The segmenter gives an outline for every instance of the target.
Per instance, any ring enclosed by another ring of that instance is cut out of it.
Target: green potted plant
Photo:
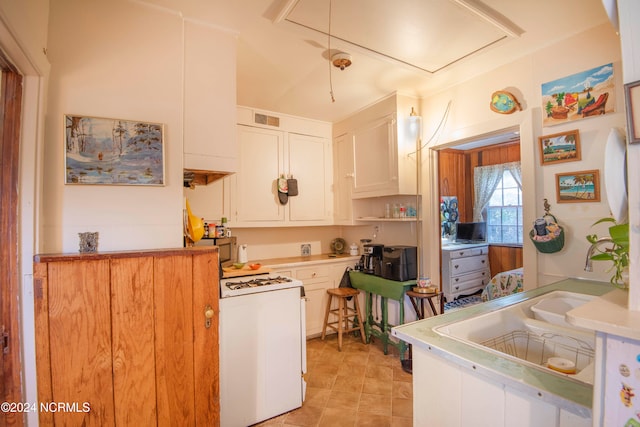
[[[628,288],[629,245],[629,223],[618,224],[614,218],[607,217],[599,220],[593,224],[594,226],[598,224],[607,222],[614,223],[608,228],[609,236],[600,238],[595,234],[588,235],[586,238],[592,245],[588,254],[595,253],[590,256],[590,260],[599,261],[610,261],[614,264],[608,271],[614,271],[610,281],[614,285],[623,289]],[[610,243],[614,246],[600,249],[600,244]]]

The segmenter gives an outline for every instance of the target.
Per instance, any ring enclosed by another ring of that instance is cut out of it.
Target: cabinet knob
[[[464,253],[462,250],[460,253],[459,251],[459,256],[463,256],[464,254]]]
[[[208,304],[205,308],[204,312],[205,320],[205,328],[207,328],[207,329],[211,327],[211,320],[215,315],[215,310],[209,305]]]
[[[482,261],[480,262],[484,264],[486,260],[482,259],[484,260],[480,260]]]
[[[458,265],[454,265],[454,267],[456,270],[459,266]]]

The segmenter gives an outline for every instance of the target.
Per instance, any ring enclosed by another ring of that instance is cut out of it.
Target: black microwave
[[[203,238],[194,244],[194,246],[217,246],[219,249],[219,253],[220,265],[223,267],[230,267],[236,262],[237,256],[237,239],[234,235],[233,237],[209,238]]]

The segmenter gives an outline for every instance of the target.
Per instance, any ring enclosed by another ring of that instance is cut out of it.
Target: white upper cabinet
[[[299,195],[289,198],[290,221],[315,221],[331,223],[332,209],[332,196],[331,192],[332,174],[331,147],[329,138],[325,138],[293,133],[288,133],[288,174],[297,180]]]
[[[353,198],[398,194],[399,189],[398,174],[396,124],[395,114],[391,114],[373,121],[354,131],[353,140],[354,156],[354,175]]]
[[[332,127],[329,123],[319,122],[271,113],[260,112],[244,107],[239,107],[237,131],[239,150],[239,169],[237,174],[228,178],[230,201],[230,227],[249,227],[330,225],[333,221],[332,165],[330,136]],[[281,175],[297,180],[298,196],[289,196],[285,204],[281,203],[278,196],[277,180]]]
[[[239,170],[235,177],[236,191],[232,191],[235,202],[235,219],[238,223],[276,221],[284,221],[284,207],[278,201],[276,180],[284,170],[284,132],[238,125],[239,159]]]
[[[236,119],[236,37],[231,34],[201,23],[185,20],[184,35],[184,169],[229,173],[235,172],[237,168]]]
[[[334,138],[334,197],[335,223],[339,225],[353,225],[353,209],[352,198],[354,182],[354,164],[353,133],[347,133]]]
[[[409,122],[410,109],[418,107],[418,100],[394,94],[342,121],[334,125],[335,178],[335,223],[342,225],[356,224],[360,221],[416,221],[415,209],[411,209],[414,215],[400,218],[385,218],[387,205],[403,204],[405,208],[417,206],[416,194],[417,188],[417,159],[418,137]]]
[[[353,180],[352,199],[416,194],[416,160],[417,136],[410,134],[408,119],[412,107],[417,107],[417,100],[395,94],[337,124],[334,128],[335,135],[352,135]],[[345,165],[340,168],[347,171],[349,166]],[[339,194],[338,201],[345,195]],[[336,138],[336,142],[343,142]]]

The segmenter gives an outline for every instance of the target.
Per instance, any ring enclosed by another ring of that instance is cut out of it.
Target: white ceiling
[[[498,67],[547,45],[607,22],[608,18],[601,0],[465,0],[182,0],[142,0],[171,9],[177,9],[187,18],[213,23],[238,33],[237,82],[238,104],[273,111],[333,122],[340,120],[395,91],[419,97]],[[336,51],[351,54],[352,65],[343,71],[331,65],[330,58]],[[329,29],[332,35],[329,49]]]

